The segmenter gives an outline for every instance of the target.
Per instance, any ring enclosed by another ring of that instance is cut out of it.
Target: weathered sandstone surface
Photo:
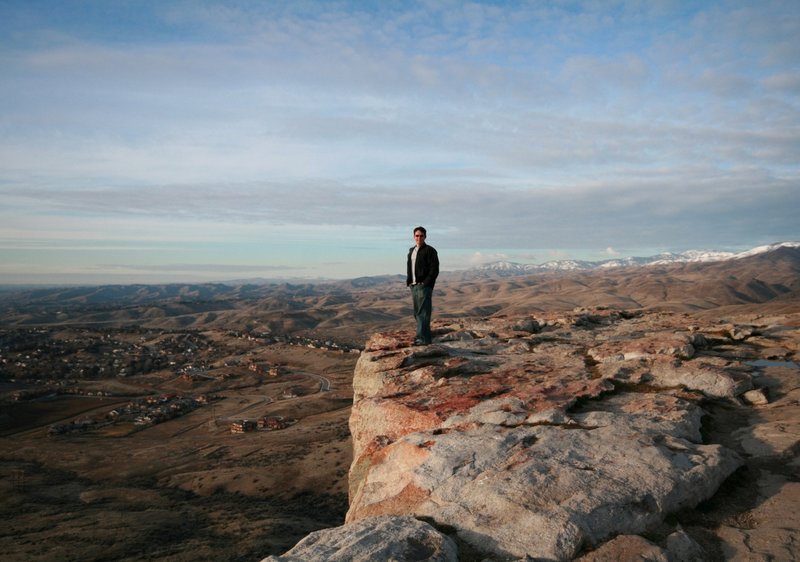
[[[377,333],[368,342],[356,368],[351,419],[354,459],[350,472],[350,505],[345,526],[308,538],[276,561],[339,559],[370,559],[360,546],[342,547],[360,542],[362,535],[392,536],[392,560],[664,560],[793,558],[798,538],[797,525],[782,525],[769,503],[780,504],[782,515],[791,512],[799,491],[793,479],[800,434],[797,419],[797,369],[786,368],[777,375],[746,363],[749,358],[794,358],[799,340],[797,328],[700,322],[685,315],[600,310],[581,310],[510,319],[496,318],[437,325],[433,346],[413,346],[411,332]],[[761,473],[753,487],[761,494],[751,514],[765,524],[743,529],[736,523],[719,526],[710,553],[678,525],[667,520],[714,496],[726,479],[749,462],[773,458],[795,459],[793,467],[775,475],[766,464],[741,468]],[[708,404],[720,405],[751,423],[729,432],[720,425],[719,440],[704,424]],[[654,530],[663,540],[652,542]]]
[[[268,557],[264,561],[297,562],[321,561],[330,562],[366,562],[423,560],[433,562],[454,562],[458,560],[458,552],[455,543],[447,536],[439,532],[430,525],[411,516],[385,516],[361,520],[348,526],[343,532],[343,528],[325,529],[312,533],[299,542],[291,551],[284,555]]]

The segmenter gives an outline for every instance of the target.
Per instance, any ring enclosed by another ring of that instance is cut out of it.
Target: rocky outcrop
[[[499,560],[529,557],[565,561],[616,536],[642,533],[660,524],[666,516],[709,498],[742,461],[734,452],[719,445],[702,443],[700,403],[706,398],[731,399],[752,388],[749,375],[717,358],[697,354],[708,342],[700,331],[681,324],[681,316],[628,314],[601,310],[523,319],[496,319],[437,326],[437,344],[415,348],[408,333],[379,334],[370,339],[356,367],[351,431],[354,444],[354,459],[350,474],[350,523],[374,516],[413,514],[452,532],[462,549]]]
[[[414,347],[412,332],[381,333],[371,337],[356,366],[350,427],[355,451],[350,471],[350,505],[345,526],[313,534],[274,562],[298,560],[610,560],[699,560],[709,553],[668,516],[691,513],[691,508],[713,496],[737,467],[755,477],[751,500],[736,500],[723,512],[755,501],[752,511],[717,521],[713,556],[735,559],[786,554],[798,540],[798,529],[781,525],[780,513],[793,514],[798,487],[790,475],[798,452],[796,369],[754,367],[746,358],[795,356],[800,329],[742,326],[693,320],[684,315],[578,309],[574,312],[436,324],[434,345]],[[770,473],[770,458],[791,464]],[[744,528],[737,522],[757,519],[764,525]],[[694,534],[707,542],[707,531]]]

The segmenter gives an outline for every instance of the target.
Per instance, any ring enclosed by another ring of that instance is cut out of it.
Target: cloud
[[[685,96],[696,95],[698,86],[717,94],[743,96],[754,84],[752,78],[725,68],[732,60],[696,66],[674,58],[668,62],[682,82],[664,83],[661,55],[639,44],[641,33],[613,43],[605,53],[590,41],[617,31],[605,13],[587,6],[576,14],[556,7],[545,11],[520,5],[513,12],[476,4],[441,7],[412,3],[392,14],[330,4],[321,10],[290,6],[249,7],[201,2],[196,10],[165,9],[168,19],[181,29],[200,24],[216,43],[162,41],[140,44],[105,44],[79,39],[5,59],[20,90],[49,93],[57,83],[60,98],[71,108],[37,124],[56,123],[64,141],[53,143],[49,134],[24,148],[27,159],[13,158],[20,173],[34,171],[37,163],[51,163],[50,174],[149,182],[215,180],[247,181],[270,176],[341,176],[343,159],[349,159],[351,169],[391,167],[393,157],[433,167],[446,165],[513,166],[512,173],[530,173],[538,169],[580,165],[676,158],[676,146],[694,147],[696,127],[706,125],[707,104],[682,104]],[[712,9],[695,33],[712,31],[722,45],[737,39],[713,30],[727,16]],[[531,72],[543,51],[537,33],[551,41],[562,57]],[[653,24],[652,15],[623,4],[617,20]],[[30,114],[39,114],[55,100],[41,94],[28,101]],[[575,55],[559,40],[560,32],[578,41]],[[731,123],[731,108],[716,108],[718,123]],[[494,46],[473,56],[467,46],[475,41]],[[582,38],[573,29],[601,27]],[[666,41],[663,31],[655,32],[651,45]],[[755,52],[765,51],[763,38],[752,46]],[[522,33],[524,25],[534,25],[530,36]],[[507,34],[515,50],[503,46]],[[699,38],[679,37],[685,43]],[[391,25],[395,17],[406,23]]]
[[[229,263],[225,264],[213,263],[205,264],[183,263],[157,264],[142,266],[133,266],[129,264],[115,263],[117,264],[99,264],[99,267],[105,270],[114,270],[135,273],[152,273],[157,272],[201,274],[218,274],[223,273],[227,275],[258,274],[278,273],[290,270],[295,273],[299,268],[295,266],[271,265],[233,264]]]
[[[510,259],[508,254],[502,253],[490,253],[486,254],[481,252],[476,252],[471,255],[466,260],[470,267],[478,266],[490,263],[494,263],[500,261],[507,261]]]
[[[766,88],[778,91],[786,92],[795,95],[800,94],[800,72],[784,72],[786,73],[774,74],[763,79],[763,83]]]
[[[288,237],[290,227],[312,232],[314,228],[392,228],[400,231],[412,223],[427,224],[450,248],[500,248],[629,246],[632,234],[638,242],[652,245],[664,240],[689,244],[696,238],[712,242],[734,238],[738,230],[766,238],[787,239],[796,231],[796,213],[800,210],[794,184],[765,174],[738,172],[727,175],[690,177],[699,170],[689,170],[687,175],[662,171],[652,177],[634,176],[570,186],[542,187],[504,184],[502,179],[465,182],[440,180],[429,184],[380,187],[331,182],[230,184],[226,185],[168,185],[149,188],[119,188],[72,190],[18,189],[0,194],[0,202],[5,196],[19,202],[29,197],[30,205],[38,204],[43,230],[64,236],[48,215],[85,217],[110,239],[129,236],[143,224],[157,224],[154,231],[174,239],[215,236],[238,231],[245,237],[248,228],[279,227]],[[240,225],[233,230],[223,225]],[[769,215],[768,223],[760,218]],[[109,217],[99,221],[93,217]]]

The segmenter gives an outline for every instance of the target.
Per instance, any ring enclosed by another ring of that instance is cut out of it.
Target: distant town
[[[198,330],[170,332],[133,327],[99,330],[87,329],[69,329],[70,336],[63,336],[65,329],[49,328],[22,328],[0,331],[0,379],[51,380],[62,380],[66,378],[98,379],[110,376],[124,377],[149,373],[170,367],[178,374],[199,374],[209,371],[209,362],[229,354],[230,350],[224,343],[214,342]],[[227,331],[225,336],[255,341],[263,344],[282,343],[332,351],[361,352],[357,347],[328,340],[319,340],[303,336],[285,336],[264,332],[245,332]],[[228,360],[225,366],[237,365],[236,360]],[[200,360],[200,351],[206,351]]]
[[[182,416],[219,399],[218,391],[236,387],[236,379],[244,379],[240,386],[248,386],[257,380],[286,378],[295,374],[285,365],[263,360],[254,352],[271,345],[300,346],[336,353],[358,353],[360,349],[328,340],[318,340],[310,337],[278,335],[261,331],[226,331],[211,333],[194,330],[157,330],[134,327],[103,329],[39,327],[0,330],[0,381],[16,388],[0,395],[0,401],[14,403],[68,396],[102,399],[115,402],[107,411],[79,415],[70,420],[52,424],[48,434],[56,436],[101,429],[121,424],[141,428],[151,426]],[[294,423],[293,419],[280,416],[220,420],[230,424],[231,432],[268,431],[286,428]],[[300,386],[290,386],[280,394],[279,399],[297,398],[307,392]],[[323,376],[305,373],[320,380],[320,390],[330,390],[330,383]],[[202,388],[205,392],[192,392],[195,386]],[[165,393],[165,386],[173,390]]]

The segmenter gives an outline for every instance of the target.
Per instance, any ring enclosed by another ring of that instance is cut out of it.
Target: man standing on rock
[[[409,249],[407,260],[407,285],[411,288],[414,313],[416,324],[416,334],[415,345],[429,345],[432,341],[432,336],[430,326],[432,311],[432,292],[439,273],[439,265],[438,254],[434,248],[426,244],[426,228],[419,226],[414,229],[415,246]]]

